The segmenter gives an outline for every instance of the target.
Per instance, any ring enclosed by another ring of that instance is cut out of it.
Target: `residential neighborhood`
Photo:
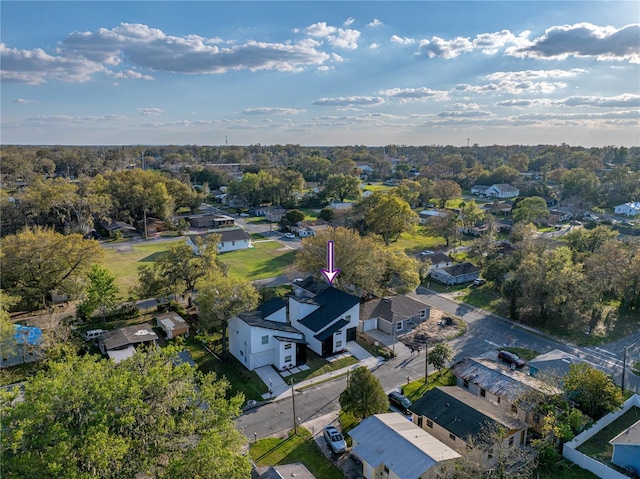
[[[584,468],[599,477],[633,477],[638,418],[633,422],[640,385],[640,337],[633,327],[639,291],[625,288],[639,273],[634,266],[606,285],[599,282],[597,261],[626,258],[635,266],[639,258],[634,202],[610,205],[608,210],[575,208],[573,197],[551,202],[543,199],[534,205],[521,192],[540,181],[530,175],[485,186],[474,184],[467,193],[458,185],[442,208],[437,189],[451,186],[425,179],[411,203],[396,195],[397,188],[419,185],[415,180],[390,181],[372,190],[375,170],[367,169],[366,182],[344,178],[345,197],[330,197],[326,187],[298,191],[294,206],[284,197],[267,200],[241,188],[251,173],[240,174],[224,187],[226,196],[193,194],[191,211],[164,217],[149,216],[127,223],[115,209],[110,222],[93,222],[93,232],[76,241],[71,231],[28,230],[27,245],[69,241],[69,250],[87,248],[86,258],[109,258],[69,272],[87,285],[81,295],[63,281],[40,296],[24,294],[40,287],[34,279],[28,291],[8,270],[29,274],[30,260],[11,245],[24,231],[3,236],[4,259],[16,256],[3,270],[4,294],[14,295],[6,314],[15,333],[3,337],[2,373],[5,385],[28,379],[46,364],[61,345],[120,368],[155,351],[175,351],[171,364],[230,377],[229,388],[244,399],[234,422],[249,451],[269,438],[309,437],[319,458],[336,472],[326,477],[302,457],[285,465],[252,463],[254,477],[269,477],[289,468],[301,477],[430,478],[452,477],[457,469],[478,477],[499,466],[508,477],[526,477],[534,471],[553,471],[558,460],[567,468]],[[585,294],[579,285],[549,278],[548,292],[533,294],[534,274],[551,274],[558,262],[571,269],[571,256],[559,256],[563,249],[575,255],[606,296],[619,298],[620,310],[596,316],[577,302],[555,306],[554,293]],[[358,419],[346,394],[357,383],[366,370],[380,390],[368,393],[375,408]],[[592,437],[576,442],[610,413],[609,423],[622,425],[606,438],[606,456],[589,454]],[[600,402],[580,396],[587,372],[598,375],[605,398]],[[165,181],[150,170],[130,169],[109,181]],[[395,197],[394,231],[375,217]],[[572,324],[578,346],[568,345],[552,322]],[[563,417],[573,417],[562,437],[549,437],[549,426]],[[332,426],[346,445],[338,447],[322,432]],[[15,192],[14,215],[24,203],[28,186]],[[328,393],[333,399],[315,406],[315,401]],[[508,292],[516,278],[520,289],[515,295]],[[615,332],[614,324],[623,324],[624,335]],[[555,459],[548,464],[542,451]],[[31,308],[31,316],[19,311]]]

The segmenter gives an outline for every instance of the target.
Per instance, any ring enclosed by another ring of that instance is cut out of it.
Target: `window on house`
[[[420,415],[417,419],[417,425],[422,428],[423,426],[423,417],[421,416]]]
[[[427,316],[427,310],[425,309],[420,312],[420,317],[421,319],[425,319]]]
[[[349,322],[351,321],[351,315],[346,315],[345,318],[346,321]]]
[[[396,329],[397,331],[401,331],[403,328],[403,322],[401,321],[396,323]]]
[[[508,446],[511,447],[513,447],[514,443],[514,438],[513,436],[509,438]]]
[[[242,350],[240,350],[240,355],[243,356],[244,356],[244,354]]]
[[[452,441],[455,441],[456,440],[456,436],[451,433],[450,432],[449,437]]]
[[[290,343],[286,343],[288,344],[285,344],[284,348],[285,350],[290,349],[292,348],[292,344]]]
[[[337,330],[339,331],[336,331],[335,335],[338,336],[342,334],[342,330]]]
[[[516,405],[512,405],[511,408],[511,410],[512,412],[517,414],[518,410]]]
[[[292,355],[287,355],[286,357],[285,355],[284,361],[287,363],[291,362],[292,358]]]
[[[235,241],[232,241],[232,246],[235,246]]]
[[[427,419],[427,425],[429,428],[433,428],[433,422],[431,420]]]
[[[465,379],[463,382],[463,386],[466,388],[469,388],[469,381]]]
[[[264,344],[268,344],[269,340],[269,336],[267,335],[265,335],[261,337],[261,342],[264,346]]]
[[[480,394],[482,397],[486,397],[486,391],[485,389],[481,389]]]
[[[501,402],[501,398],[499,396],[497,399],[498,404],[499,403]]]
[[[338,348],[342,347],[342,341],[337,341],[336,344],[336,348]]]

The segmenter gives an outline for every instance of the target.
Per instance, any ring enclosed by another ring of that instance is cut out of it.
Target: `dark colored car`
[[[409,414],[409,408],[412,404],[410,400],[406,397],[398,392],[394,391],[388,394],[389,401],[391,405],[397,408],[404,414]]]
[[[498,354],[498,358],[503,361],[518,368],[522,368],[525,364],[525,361],[520,358],[515,354],[508,351],[500,351]]]

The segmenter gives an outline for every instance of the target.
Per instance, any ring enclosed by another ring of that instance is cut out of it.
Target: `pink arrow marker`
[[[327,269],[321,269],[321,271],[324,275],[329,283],[331,285],[336,276],[340,273],[340,269],[334,269],[334,241],[328,241],[327,246]]]

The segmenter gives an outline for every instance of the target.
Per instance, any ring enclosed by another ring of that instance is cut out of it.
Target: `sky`
[[[251,145],[298,144],[306,146],[371,145],[509,145],[568,144],[574,146],[640,146],[640,2],[606,1],[472,1],[347,1],[233,2],[211,1],[173,1],[45,2],[2,0],[0,42],[1,144],[127,145]]]

